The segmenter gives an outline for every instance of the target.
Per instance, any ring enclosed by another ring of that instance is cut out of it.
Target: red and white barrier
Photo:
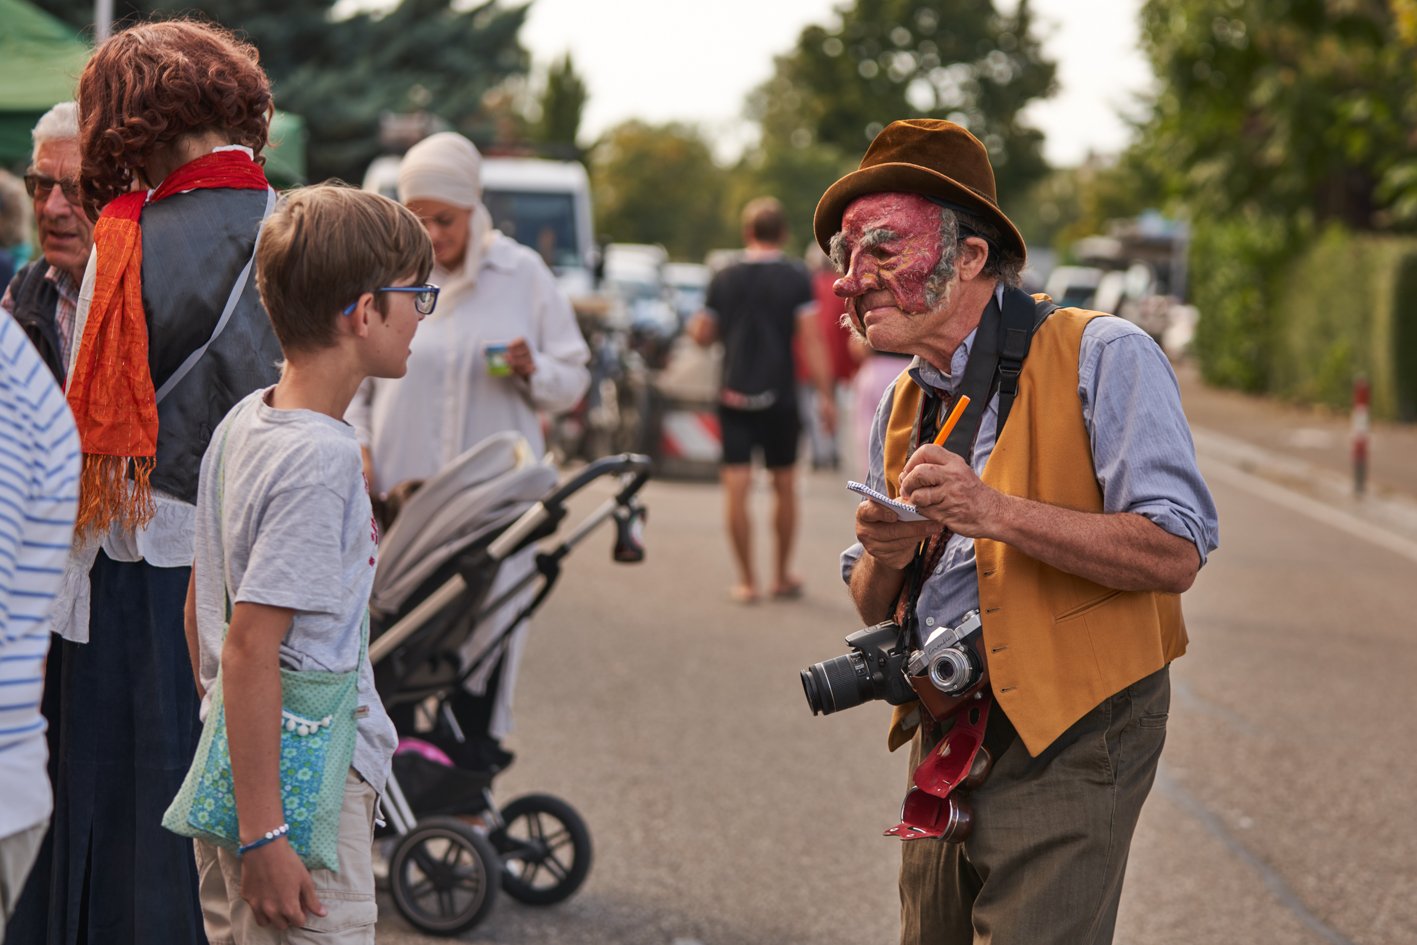
[[[671,460],[717,464],[721,456],[721,432],[715,410],[711,407],[707,409],[669,408],[662,417],[660,446],[662,458]]]
[[[1365,495],[1369,456],[1369,438],[1370,420],[1369,415],[1370,389],[1367,377],[1361,374],[1355,378],[1354,386],[1352,420],[1352,457],[1355,495],[1360,496]]]

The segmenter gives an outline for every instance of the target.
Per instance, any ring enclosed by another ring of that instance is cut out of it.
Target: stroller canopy
[[[535,459],[526,440],[518,433],[508,431],[490,436],[452,461],[446,468],[425,482],[404,506],[382,540],[370,607],[375,616],[386,616],[399,610],[409,596],[457,552],[501,530],[556,487],[559,478],[552,467]]]

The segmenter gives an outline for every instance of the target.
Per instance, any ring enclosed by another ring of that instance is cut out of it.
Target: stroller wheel
[[[502,888],[515,899],[531,905],[549,905],[565,900],[582,885],[590,869],[592,858],[590,834],[582,818],[569,804],[551,795],[531,794],[514,799],[500,813],[505,825],[491,834],[490,838],[503,861]]]
[[[396,906],[405,919],[422,931],[440,935],[450,935],[469,929],[484,919],[495,901],[497,890],[496,878],[501,871],[500,860],[488,839],[461,820],[453,817],[431,817],[419,821],[396,845],[389,861],[389,886]]]

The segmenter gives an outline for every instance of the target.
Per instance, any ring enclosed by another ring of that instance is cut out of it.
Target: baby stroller
[[[645,513],[637,494],[649,476],[649,458],[625,453],[592,462],[558,485],[554,469],[531,458],[525,440],[510,432],[487,439],[457,459],[410,497],[385,534],[371,602],[371,661],[379,694],[394,719],[420,718],[433,729],[427,741],[402,738],[384,799],[390,840],[389,889],[399,913],[423,932],[451,936],[484,920],[500,890],[529,905],[562,902],[581,886],[591,865],[590,835],[580,815],[567,802],[547,794],[522,795],[499,809],[490,790],[496,770],[470,770],[451,765],[452,743],[477,734],[462,732],[447,702],[488,659],[498,659],[510,635],[541,605],[559,576],[562,561],[577,544],[608,519],[615,523],[614,559],[627,562],[643,560],[640,534]],[[576,525],[558,544],[535,552],[535,569],[489,599],[500,568],[510,557],[555,535],[567,516],[566,500],[606,475],[619,477],[618,491]],[[534,588],[535,593],[465,666],[460,654],[479,626],[503,606]]]

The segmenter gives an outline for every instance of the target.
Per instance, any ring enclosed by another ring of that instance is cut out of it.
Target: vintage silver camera
[[[937,627],[925,640],[921,648],[913,651],[907,665],[908,675],[915,677],[927,675],[934,687],[947,696],[961,696],[981,682],[984,668],[976,651],[977,639],[966,639],[981,630],[982,623],[978,609],[969,612],[956,627]]]

